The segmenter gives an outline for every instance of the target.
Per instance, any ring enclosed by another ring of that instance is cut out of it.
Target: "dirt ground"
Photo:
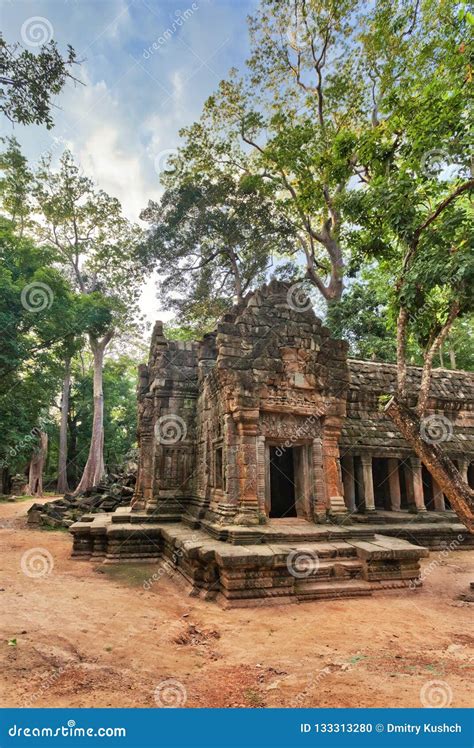
[[[68,532],[27,529],[25,517],[30,501],[0,504],[0,704],[5,707],[148,707],[172,705],[194,707],[414,707],[433,705],[459,707],[472,706],[473,659],[472,605],[457,599],[474,578],[474,551],[453,552],[444,558],[434,551],[424,565],[432,564],[422,590],[389,592],[372,598],[314,602],[273,607],[226,610],[188,596],[165,574],[147,590],[142,585],[157,569],[154,565],[104,566],[70,559],[71,541]],[[49,551],[45,567],[34,563],[37,548]],[[46,568],[47,574],[34,577]]]

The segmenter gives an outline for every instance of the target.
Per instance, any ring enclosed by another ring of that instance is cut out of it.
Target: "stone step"
[[[367,582],[359,580],[315,581],[306,584],[302,583],[304,581],[299,579],[295,589],[295,596],[300,601],[320,599],[332,599],[352,597],[370,596],[372,593],[372,586]]]
[[[309,561],[300,570],[301,576],[296,575],[298,585],[308,585],[316,581],[351,579],[357,578],[363,579],[363,563],[357,558],[347,558],[345,559],[335,559],[319,561]]]
[[[376,511],[364,513],[354,512],[350,518],[352,524],[359,525],[376,524],[403,525],[416,523],[420,523],[424,525],[443,524],[459,524],[459,520],[456,514],[452,511],[436,512],[438,511],[427,511],[415,513],[406,510],[398,511],[391,511],[376,509]]]

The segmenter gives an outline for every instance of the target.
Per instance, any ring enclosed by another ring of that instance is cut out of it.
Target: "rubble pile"
[[[85,513],[114,512],[118,507],[130,504],[134,491],[136,479],[136,471],[122,474],[111,474],[99,485],[76,495],[66,494],[61,498],[42,504],[36,503],[28,510],[28,524],[56,528],[68,528]]]

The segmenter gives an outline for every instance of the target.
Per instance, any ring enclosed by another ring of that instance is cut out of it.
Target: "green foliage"
[[[31,240],[18,238],[14,233],[12,223],[0,218],[0,325],[2,332],[0,344],[0,458],[3,464],[8,464],[13,472],[23,468],[31,453],[36,437],[35,429],[42,423],[44,430],[49,430],[52,420],[51,409],[60,385],[64,350],[69,344],[69,336],[80,336],[84,329],[76,298],[66,280],[52,264],[52,255],[48,249],[37,247]]]
[[[467,315],[455,322],[443,347],[440,364],[446,368],[457,368],[469,371],[474,371],[474,347],[472,342],[474,338],[474,315]]]
[[[82,175],[68,152],[63,155],[58,172],[51,169],[51,158],[45,158],[35,172],[31,173],[16,141],[10,138],[0,160],[3,173],[0,185],[2,210],[11,220],[2,219],[0,286],[1,292],[0,323],[7,332],[0,347],[0,365],[3,375],[0,401],[1,457],[11,472],[24,469],[35,443],[38,424],[51,435],[47,469],[48,476],[53,479],[57,466],[59,398],[66,359],[73,358],[83,351],[87,334],[92,341],[109,340],[113,333],[136,330],[140,322],[137,306],[142,270],[134,257],[142,232],[123,218],[119,202],[94,187],[92,181]],[[131,375],[111,362],[109,381],[105,389],[106,453],[110,462],[116,464],[134,441],[135,373]],[[70,415],[70,438],[74,464],[84,464],[88,449],[82,439],[91,437],[86,414],[81,433],[74,432],[75,421]],[[89,411],[93,409],[92,380],[89,376],[87,399]],[[114,401],[114,389],[123,387],[123,405],[118,394]],[[107,392],[111,393],[112,401],[107,403]],[[79,440],[80,454],[76,449]]]
[[[186,171],[180,170],[174,175],[168,174],[166,178],[168,187],[159,203],[151,203],[141,216],[153,225],[143,252],[147,267],[155,265],[160,276],[160,299],[178,312],[178,322],[190,329],[201,328],[201,334],[214,326],[217,319],[235,300],[240,298],[249,290],[264,281],[274,257],[291,250],[291,227],[276,214],[271,201],[259,196],[257,178],[250,176],[238,179],[221,169],[212,179],[193,170]]]
[[[375,5],[373,28],[363,36],[365,48],[392,72],[380,88],[377,103],[377,120],[372,129],[361,131],[358,141],[358,155],[363,167],[364,184],[348,194],[344,205],[351,224],[346,233],[353,246],[353,263],[363,263],[374,258],[390,260],[396,293],[392,298],[393,308],[405,308],[409,317],[409,334],[421,351],[429,350],[453,314],[470,314],[473,308],[472,284],[474,275],[474,216],[471,197],[474,186],[472,178],[472,37],[466,15],[456,13],[457,2],[421,3],[405,39],[399,39],[405,64],[394,67],[389,40],[400,23],[400,10],[397,4],[380,2]]]
[[[415,2],[411,0],[377,0],[373,4],[357,0],[296,0],[291,3],[263,0],[249,21],[252,53],[242,74],[233,69],[207,101],[199,121],[182,130],[183,144],[162,179],[168,189],[161,210],[166,212],[166,201],[182,203],[174,189],[183,189],[189,200],[189,217],[197,217],[197,199],[193,189],[207,180],[216,190],[224,175],[238,185],[247,184],[263,206],[269,201],[274,214],[288,230],[289,246],[278,249],[294,264],[304,263],[308,277],[328,302],[341,298],[345,263],[351,276],[375,259],[391,262],[400,273],[403,253],[430,212],[466,174],[471,156],[472,83],[472,37],[468,10],[452,0]],[[430,272],[423,279],[424,297],[439,284],[436,274],[441,262],[440,241],[436,255],[431,234],[444,231],[438,221],[421,239],[424,254],[430,247]],[[457,246],[469,232],[469,220],[459,202],[446,214],[446,226],[454,227]],[[215,283],[203,272],[198,306],[220,302]],[[461,280],[461,262],[451,264],[450,279],[455,278],[457,293],[468,286],[468,271]],[[156,232],[155,256],[168,260],[169,246],[161,231]],[[193,242],[186,243],[180,235],[179,269],[195,249]],[[175,238],[181,231],[180,223],[165,222]],[[187,272],[177,279],[180,295],[189,278]],[[410,285],[417,288],[419,271],[413,267]],[[209,228],[207,251],[212,254],[214,238]],[[213,223],[206,208],[200,217]],[[425,329],[419,331],[420,345],[427,336]],[[234,200],[242,200],[243,194],[234,189]],[[437,316],[443,318],[447,297]],[[249,258],[242,256],[242,265],[250,267]],[[171,289],[176,280],[170,275]]]
[[[21,151],[19,144],[15,138],[2,138],[1,141],[7,146],[5,151],[0,153],[0,169],[2,173],[0,180],[0,194],[2,211],[11,221],[17,233],[22,236],[29,223],[29,219],[32,208],[30,196],[30,191],[32,180],[32,174],[27,162]]]
[[[54,40],[40,47],[38,55],[21,48],[20,44],[8,44],[0,33],[0,109],[10,121],[24,125],[37,124],[45,124],[49,130],[54,126],[51,111],[53,104],[52,98],[59,94],[68,79],[73,79],[70,70],[72,65],[77,62],[76,54],[72,47],[68,45],[66,57],[62,57]]]
[[[101,311],[97,315],[98,330],[94,333],[103,332],[107,326],[105,317],[109,317],[109,326],[119,329],[126,327],[137,313],[137,303],[143,271],[136,260],[136,254],[141,238],[141,230],[123,217],[120,202],[95,186],[92,180],[82,174],[69,151],[65,151],[60,161],[59,170],[53,170],[50,156],[44,158],[34,176],[32,191],[35,207],[35,221],[34,232],[40,242],[53,248],[56,253],[56,260],[70,276],[78,292],[89,297],[89,305],[97,304]]]
[[[392,362],[396,361],[395,322],[390,310],[390,276],[387,268],[377,265],[350,283],[339,303],[330,305],[327,314],[326,323],[335,337],[345,339],[349,344],[349,355],[356,358]]]

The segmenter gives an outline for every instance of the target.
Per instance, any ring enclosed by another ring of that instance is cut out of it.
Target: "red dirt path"
[[[155,565],[106,567],[70,560],[71,539],[68,533],[28,529],[25,518],[30,501],[0,504],[0,704],[5,707],[143,707],[156,706],[155,688],[171,678],[169,688],[159,687],[158,706],[168,699],[194,707],[419,707],[421,698],[445,706],[472,706],[473,631],[471,605],[456,599],[474,577],[474,551],[455,552],[444,558],[433,552],[425,565],[438,558],[440,564],[429,574],[422,590],[392,592],[365,599],[325,601],[266,608],[223,610],[213,604],[188,597],[166,574],[147,591],[142,582],[156,571]],[[30,578],[20,568],[23,553],[37,547],[48,549],[54,563],[51,573],[41,578]]]

